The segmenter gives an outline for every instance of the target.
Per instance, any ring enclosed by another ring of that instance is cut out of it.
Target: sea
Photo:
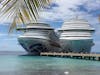
[[[61,58],[63,57],[55,57],[39,56],[32,56],[24,55],[27,53],[23,52],[0,52],[0,75],[100,75],[100,61],[85,60],[79,59]]]

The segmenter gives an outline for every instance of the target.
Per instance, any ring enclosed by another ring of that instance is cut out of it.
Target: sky
[[[95,44],[92,48],[92,52],[100,52],[100,48],[99,50],[100,46],[100,23],[98,19],[98,16],[100,16],[100,0],[52,0],[52,2],[49,7],[43,10],[39,13],[40,16],[39,20],[43,22],[45,22],[49,24],[54,28],[56,29],[60,28],[63,23],[64,22],[71,18],[75,17],[77,15],[82,18],[88,20],[89,24],[90,22],[91,27],[95,28],[96,31],[95,32],[93,35],[93,39]],[[19,35],[14,33],[9,35],[8,33],[9,25],[11,24],[7,23],[2,23],[0,27],[0,51],[24,51],[24,50],[19,44],[17,40],[17,39]]]

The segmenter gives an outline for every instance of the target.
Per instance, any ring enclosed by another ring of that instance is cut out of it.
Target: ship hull
[[[46,39],[36,38],[18,38],[18,40],[21,46],[27,51],[29,55],[40,55],[41,52],[53,52],[59,49],[57,48],[59,47],[55,47],[51,45],[50,46],[50,41]]]
[[[58,51],[59,46],[60,48],[59,39],[57,35],[56,37],[56,33],[55,33],[53,28],[51,27],[50,26],[50,25],[43,23],[30,23],[24,28],[18,28],[18,30],[24,31],[24,34],[20,36],[19,36],[18,40],[20,44],[28,53],[28,54],[33,55],[40,55],[41,52],[53,52],[57,50]]]
[[[18,38],[18,40],[20,44],[28,53],[28,54],[33,55],[40,55],[40,52],[46,52],[50,50],[48,49],[50,49],[48,40],[44,39],[34,38]]]
[[[94,44],[92,39],[85,39],[75,40],[71,40],[61,39],[60,43],[61,41],[61,44],[63,53],[64,52],[68,52],[81,53],[90,53],[91,49],[91,48],[93,45]]]

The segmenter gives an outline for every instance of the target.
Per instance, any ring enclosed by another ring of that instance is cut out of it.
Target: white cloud
[[[0,36],[6,36],[7,34],[0,33]]]
[[[3,39],[3,41],[16,41],[18,39],[16,38],[7,38]]]
[[[0,33],[0,37],[17,37],[21,35],[19,34],[14,34],[4,33]]]
[[[76,10],[77,9],[76,6],[77,5],[81,4],[81,1],[79,0],[55,0],[54,3],[55,3],[59,6],[57,7],[53,7],[52,10],[46,11],[41,12],[40,16],[42,17],[40,18],[52,20],[62,19],[63,20],[67,18],[68,17],[70,16],[68,15],[72,15],[75,13],[69,9],[72,8]]]
[[[85,0],[84,5],[85,3],[85,8],[89,11],[100,10],[100,0]]]
[[[87,18],[88,17],[92,16],[92,14],[90,14],[87,12],[79,10],[81,11],[78,10],[78,5],[83,5],[86,10],[87,8],[87,11],[91,11],[95,10],[100,9],[99,5],[100,7],[100,1],[96,0],[82,0],[84,1],[80,0],[53,0],[53,3],[55,3],[59,6],[58,7],[54,7],[50,10],[46,11],[48,10],[44,11],[43,10],[40,14],[41,19],[42,17],[42,21],[43,19],[46,20],[53,20],[53,21],[61,19],[59,20],[65,20],[69,18],[70,17],[74,16],[78,14],[80,17],[80,15]],[[94,18],[93,16],[92,19]]]

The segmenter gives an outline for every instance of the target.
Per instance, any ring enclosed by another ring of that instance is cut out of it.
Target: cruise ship
[[[92,35],[94,32],[95,31],[94,28],[92,28],[88,22],[88,21],[85,20],[78,17],[74,18],[73,18],[63,23],[62,27],[58,30],[58,31],[60,35],[59,40],[60,38],[60,43],[62,48],[62,52],[68,52],[83,53],[90,53],[91,51],[91,47],[95,44],[93,42]]]
[[[18,40],[21,46],[27,51],[29,55],[39,55],[41,51],[42,52],[47,52],[52,51],[50,52],[58,51],[60,47],[59,40],[59,39],[54,31],[55,30],[51,27],[50,26],[49,24],[41,23],[29,23],[31,24],[27,24],[26,27],[21,28],[17,28],[18,31],[22,31],[25,33],[23,35],[19,36]]]

